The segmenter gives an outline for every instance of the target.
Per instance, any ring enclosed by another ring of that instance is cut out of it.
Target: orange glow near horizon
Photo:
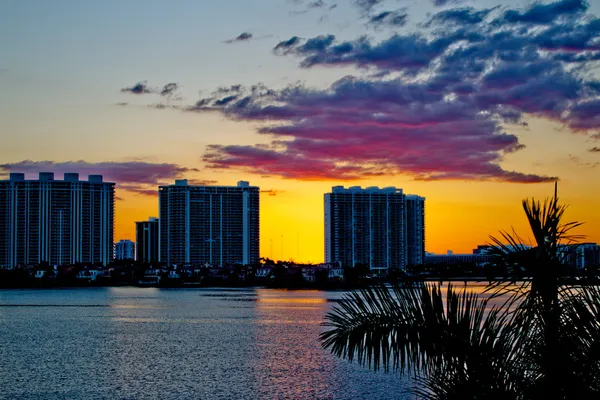
[[[489,235],[499,236],[499,230],[510,231],[514,228],[526,241],[530,239],[529,229],[521,205],[521,199],[528,197],[543,199],[553,194],[553,184],[529,185],[477,182],[409,182],[404,186],[411,187],[405,193],[418,194],[426,197],[426,252],[443,253],[451,250],[457,253],[471,253],[475,246],[489,242]],[[338,183],[278,181],[256,182],[256,177],[253,183],[262,187],[260,221],[261,237],[260,256],[278,260],[294,260],[300,262],[320,263],[324,261],[324,243],[323,194]],[[600,242],[600,220],[597,188],[583,192],[574,191],[570,182],[559,185],[559,196],[562,203],[570,205],[565,217],[565,221],[577,220],[585,223],[577,232],[585,235],[585,242]],[[117,195],[123,199],[116,202],[115,240],[128,239],[135,241],[135,221],[145,220],[150,216],[158,216],[158,197],[142,195],[117,190]],[[389,186],[393,184],[391,178],[380,182],[363,182],[361,186]]]

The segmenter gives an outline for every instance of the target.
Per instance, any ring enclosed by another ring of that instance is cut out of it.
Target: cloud
[[[372,67],[384,69],[402,70],[407,73],[416,73],[428,67],[432,61],[441,55],[453,44],[459,41],[471,39],[462,32],[457,32],[454,36],[430,40],[421,35],[395,35],[378,43],[372,43],[367,37],[361,37],[353,41],[347,41],[339,42],[334,35],[323,35],[308,39],[293,37],[276,45],[274,52],[278,55],[295,55],[303,58],[300,64],[301,67],[308,68],[321,65],[335,66],[352,65],[359,67]]]
[[[595,153],[600,153],[600,147],[595,146],[597,147],[593,147],[587,150],[590,152]]]
[[[523,11],[515,10],[507,10],[502,17],[505,22],[514,23],[541,24],[549,24],[564,17],[571,17],[579,15],[587,11],[589,6],[586,0],[560,0],[549,4],[539,3],[535,3]]]
[[[248,32],[244,32],[233,38],[225,41],[225,43],[231,44],[232,43],[247,41],[251,40],[253,38],[253,34]]]
[[[600,129],[600,97],[596,97],[595,99],[584,101],[578,103],[570,109],[568,122],[570,127],[575,130],[584,131],[591,129]]]
[[[367,24],[378,27],[384,26],[399,27],[406,25],[408,17],[408,13],[401,11],[385,11],[369,17]]]
[[[463,7],[461,8],[449,9],[436,13],[426,25],[427,27],[438,23],[459,24],[477,24],[482,22],[494,9],[490,8],[490,9],[477,10],[472,7]]]
[[[211,145],[203,158],[209,169],[238,169],[255,174],[305,180],[357,180],[375,176],[398,174],[409,174],[420,180],[453,179],[506,181],[527,183],[551,181],[557,178],[503,170],[499,165],[505,155],[523,148],[517,137],[502,130],[498,120],[506,110],[499,109],[487,116],[471,103],[446,100],[444,94],[428,90],[426,84],[407,84],[401,79],[373,82],[350,77],[336,81],[328,91],[313,90],[301,86],[289,87],[280,91],[261,91],[239,89],[235,99],[220,105],[218,97],[203,99],[205,111],[220,111],[231,118],[252,121],[270,121],[276,123],[261,128],[258,132],[275,138],[270,145],[242,146]]]
[[[162,96],[170,96],[174,95],[177,90],[179,89],[179,85],[176,83],[169,83],[165,85],[164,85],[159,94]]]
[[[367,14],[371,12],[376,6],[383,2],[383,0],[353,0],[353,5],[359,9],[362,13]]]
[[[462,0],[432,0],[434,6],[439,6],[437,7],[444,6],[450,4],[457,4],[462,2]]]
[[[121,92],[126,92],[134,94],[147,94],[154,93],[154,91],[147,86],[147,81],[142,81],[130,87],[126,87],[121,89]]]
[[[129,93],[140,95],[141,94],[157,94],[168,97],[172,97],[180,87],[178,83],[173,83],[175,82],[168,83],[161,88],[153,88],[147,85],[147,81],[142,81],[130,87],[121,88],[120,92]],[[120,105],[125,105],[128,103],[117,103]]]
[[[579,167],[589,168],[592,169],[600,165],[600,162],[587,162],[583,161],[578,157],[571,154],[569,154],[569,160],[574,164]]]
[[[259,84],[247,87],[235,85],[218,89],[183,109],[189,112],[217,112],[230,119],[254,123],[264,139],[257,145],[225,145],[217,143],[208,146],[202,158],[208,168],[236,170],[267,176],[304,180],[358,180],[384,175],[407,175],[419,180],[481,180],[526,183],[546,182],[558,179],[550,170],[547,176],[506,169],[502,166],[506,156],[525,148],[518,136],[511,131],[511,126],[526,126],[528,117],[537,117],[556,122],[593,139],[600,139],[600,82],[589,72],[600,57],[600,19],[587,14],[587,3],[563,0],[548,4],[536,3],[523,10],[458,7],[441,10],[409,34],[395,34],[381,40],[361,36],[352,40],[341,40],[332,34],[303,38],[293,36],[278,43],[272,50],[277,56],[298,58],[300,68],[355,67],[369,72],[339,79],[327,87],[317,89],[298,84],[276,89]],[[380,1],[355,1],[364,17],[384,22],[390,14],[374,12]]]
[[[326,6],[326,3],[322,0],[314,0],[316,1],[309,2],[307,5],[308,8],[322,8]]]
[[[177,164],[161,163],[152,163],[140,161],[120,162],[108,161],[104,162],[70,161],[65,162],[24,160],[16,163],[8,163],[0,165],[0,172],[22,172],[28,174],[35,174],[46,171],[62,174],[69,172],[76,172],[80,174],[80,178],[84,180],[87,175],[102,174],[106,182],[117,182],[117,189],[133,192],[144,195],[157,195],[157,186],[167,181],[171,181],[182,178],[187,173],[198,172],[198,169],[184,167]]]

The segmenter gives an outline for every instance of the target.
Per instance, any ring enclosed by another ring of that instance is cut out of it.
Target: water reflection
[[[280,399],[347,399],[364,398],[375,399],[400,398],[408,383],[392,375],[377,374],[333,356],[319,346],[318,337],[323,328],[320,324],[325,314],[344,293],[338,292],[294,291],[259,289],[221,290],[215,289],[93,288],[72,290],[0,290],[0,335],[3,341],[0,347],[0,371],[3,393],[0,397],[24,399],[93,399],[102,398],[135,399],[159,398],[164,399],[198,398],[205,399]],[[1,307],[12,304],[20,307]]]
[[[256,338],[257,348],[255,374],[260,398],[334,398],[339,391],[338,382],[334,378],[334,360],[320,346],[317,340],[320,330],[321,317],[329,310],[325,292],[311,291],[258,290],[257,321],[260,326],[260,331]],[[313,307],[305,307],[310,303]]]

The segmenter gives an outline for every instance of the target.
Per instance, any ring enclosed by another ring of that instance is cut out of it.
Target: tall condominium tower
[[[425,198],[415,195],[405,195],[406,233],[407,255],[407,265],[419,265],[424,263],[425,251]]]
[[[64,265],[82,262],[107,264],[111,261],[113,252],[114,203],[114,183],[104,182],[101,175],[90,175],[87,181],[79,180],[78,173],[66,173],[63,180],[55,180],[52,172],[41,172],[38,180],[26,180],[24,173],[11,173],[9,179],[0,181],[0,266],[35,265],[44,262],[54,265]]]
[[[157,263],[159,260],[159,225],[158,218],[151,217],[146,221],[136,222],[136,260],[145,263]]]
[[[130,240],[120,240],[119,242],[115,243],[114,248],[114,255],[116,260],[134,260],[135,254],[135,243]]]
[[[207,263],[220,266],[232,264],[251,264],[259,261],[259,189],[241,180],[236,186],[196,186],[188,185],[187,180],[177,180],[174,185],[159,186],[159,208],[160,262],[168,265],[179,264],[198,264]]]
[[[408,265],[414,252],[408,245],[408,232],[413,230],[413,218],[407,218],[409,207],[407,200],[401,189],[390,187],[385,188],[371,187],[364,189],[357,187],[345,188],[341,186],[332,187],[332,192],[324,195],[325,233],[325,262],[341,262],[344,266],[353,267],[359,264],[368,265],[375,273],[381,273],[391,268],[403,268]],[[421,228],[415,227],[414,230],[419,231],[412,236],[418,236],[418,232],[424,237],[422,232],[424,225],[421,218]]]

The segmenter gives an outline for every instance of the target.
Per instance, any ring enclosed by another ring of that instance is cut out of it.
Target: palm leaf
[[[423,385],[420,390],[432,391],[443,390],[441,386],[436,389],[434,383],[442,385],[437,379],[426,379],[443,374],[454,376],[454,385],[462,385],[466,380],[473,387],[488,390],[501,389],[503,393],[512,390],[507,380],[509,368],[504,368],[511,359],[506,327],[507,322],[497,309],[486,310],[487,300],[465,290],[457,292],[449,285],[445,297],[440,286],[424,285],[419,288],[403,288],[396,285],[390,290],[385,287],[371,288],[349,294],[327,316],[326,327],[330,328],[321,334],[321,343],[335,354],[375,370],[394,371],[413,374]],[[444,391],[451,389],[445,385]]]

